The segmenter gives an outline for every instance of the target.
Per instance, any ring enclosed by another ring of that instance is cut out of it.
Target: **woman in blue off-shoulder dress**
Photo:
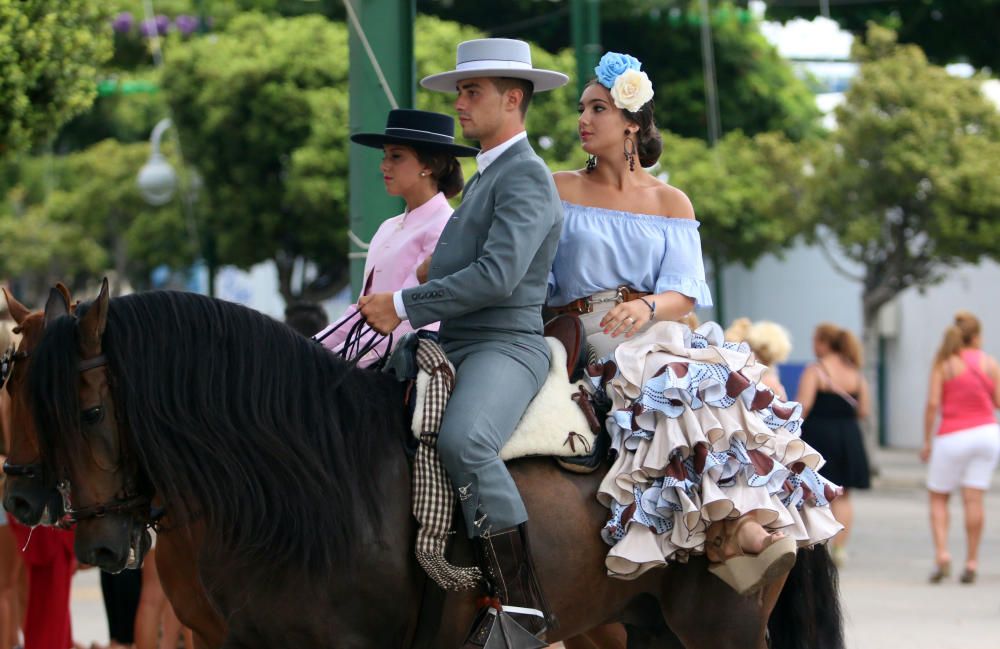
[[[581,317],[595,358],[588,371],[595,390],[603,390],[613,403],[607,422],[616,456],[597,496],[610,513],[602,534],[611,547],[605,562],[610,575],[632,579],[652,568],[696,554],[707,554],[711,571],[740,593],[751,593],[787,571],[794,562],[797,548],[827,541],[841,529],[827,506],[840,490],[818,474],[823,458],[800,439],[801,406],[778,399],[760,380],[767,367],[757,362],[747,344],[725,343],[720,326],[710,322],[693,331],[677,321],[696,308],[713,304],[704,273],[698,223],[687,195],[644,171],[658,160],[663,145],[653,120],[652,86],[636,58],[608,52],[579,100],[579,130],[583,148],[591,156],[584,170],[554,174],[564,208],[564,225],[549,287],[548,307]]]

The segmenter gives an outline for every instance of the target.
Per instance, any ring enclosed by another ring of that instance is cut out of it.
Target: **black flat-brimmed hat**
[[[358,133],[349,137],[353,142],[373,148],[381,148],[386,144],[397,144],[410,146],[424,150],[445,152],[458,157],[474,156],[479,153],[479,149],[454,143],[454,121],[451,116],[439,113],[410,109],[394,109],[389,112],[384,133]]]

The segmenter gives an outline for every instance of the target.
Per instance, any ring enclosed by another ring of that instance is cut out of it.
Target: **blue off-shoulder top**
[[[675,291],[694,299],[698,307],[712,307],[712,299],[706,280],[699,233],[700,222],[692,219],[671,218],[575,204],[563,200],[564,216],[560,241],[549,278],[548,301],[549,306],[561,306],[580,298],[621,286],[628,286],[640,291],[658,294],[668,291]]]

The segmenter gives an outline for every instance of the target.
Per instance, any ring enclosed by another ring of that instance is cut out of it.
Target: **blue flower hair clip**
[[[634,57],[627,54],[608,52],[602,56],[598,65],[594,70],[599,83],[608,89],[616,106],[620,109],[635,112],[652,99],[654,94],[651,82],[646,73],[641,71],[641,62]]]
[[[597,67],[593,68],[599,82],[608,89],[612,89],[616,78],[622,74],[627,70],[641,71],[642,63],[635,58],[627,54],[612,52],[607,52],[602,57]]]

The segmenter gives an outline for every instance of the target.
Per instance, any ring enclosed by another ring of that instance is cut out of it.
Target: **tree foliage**
[[[862,62],[859,75],[836,114],[839,127],[832,135],[831,147],[818,166],[812,195],[818,222],[833,234],[845,256],[863,267],[863,311],[866,323],[872,324],[881,306],[909,287],[926,287],[942,279],[947,269],[963,262],[976,262],[983,257],[1000,258],[1000,177],[994,171],[1000,156],[1000,113],[980,92],[981,79],[963,79],[950,76],[943,68],[930,64],[918,46],[897,44],[894,32],[871,26],[865,44],[856,43],[854,56]]]
[[[339,290],[347,282],[348,172],[348,50],[346,26],[315,15],[289,18],[244,13],[210,39],[195,39],[173,47],[162,77],[162,86],[181,136],[185,155],[202,174],[211,207],[207,225],[214,238],[219,263],[246,267],[268,259],[278,264],[285,299],[321,299]],[[552,161],[583,163],[576,139],[575,99],[567,88],[553,93],[540,93],[529,112],[529,125],[538,149]],[[453,67],[456,43],[481,35],[475,30],[421,16],[414,27],[418,34],[415,56],[418,77]],[[319,272],[302,295],[292,295],[290,272],[306,261],[314,263]],[[422,92],[417,94],[419,107],[451,114],[453,98],[449,94]],[[537,63],[571,71],[572,56],[568,51],[556,56],[536,50]]]
[[[656,121],[660,127],[687,137],[707,138],[707,118],[698,6],[691,0],[622,0],[600,5],[602,49],[631,53],[641,60],[654,85],[656,96]],[[741,11],[738,2],[713,2],[711,17],[722,130],[741,130],[749,135],[778,130],[795,140],[817,132],[819,111],[805,81],[796,78],[790,66],[760,32],[758,24]],[[492,6],[489,12],[482,11],[477,3],[463,3],[446,0],[418,0],[418,10],[475,26],[490,35],[534,40],[550,52],[572,47],[568,0],[517,0]]]
[[[162,82],[186,155],[202,176],[211,208],[206,224],[214,239],[218,262],[246,267],[271,258],[281,266],[302,258],[314,261],[325,275],[343,276],[346,270],[348,100],[347,95],[347,30],[318,15],[291,19],[272,18],[259,14],[245,14],[234,19],[227,28],[210,39],[197,39],[174,49],[164,71]]]
[[[995,45],[996,29],[1000,21],[1000,0],[883,0],[879,2],[832,3],[831,16],[845,29],[859,36],[866,34],[868,22],[873,22],[898,32],[900,42],[918,44],[932,61],[941,64],[964,60],[976,67],[987,67],[1000,71],[1000,51]],[[788,0],[767,0],[766,16],[770,19],[786,21],[798,17],[811,19],[819,15],[819,3],[795,2]]]
[[[177,202],[159,208],[149,206],[141,196],[136,183],[136,173],[149,156],[147,144],[124,144],[107,139],[83,151],[64,156],[49,156],[27,159],[13,171],[8,171],[6,201],[0,207],[0,235],[5,243],[5,254],[0,259],[0,276],[15,276],[39,279],[35,284],[58,279],[72,285],[77,278],[114,270],[116,278],[138,288],[148,287],[150,270],[160,264],[181,267],[191,263],[198,252],[192,226]]]
[[[710,148],[701,140],[664,133],[664,153],[660,164],[668,175],[669,182],[687,193],[692,201],[701,226],[704,254],[717,263],[741,263],[749,267],[764,254],[781,252],[797,235],[809,231],[811,215],[802,208],[806,189],[804,145],[793,143],[780,133],[765,133],[750,137],[738,131],[727,133],[714,148]]]
[[[99,65],[111,55],[111,32],[107,23],[110,12],[108,0],[0,0],[0,157],[23,150],[48,139],[69,118],[87,109],[95,97]]]

